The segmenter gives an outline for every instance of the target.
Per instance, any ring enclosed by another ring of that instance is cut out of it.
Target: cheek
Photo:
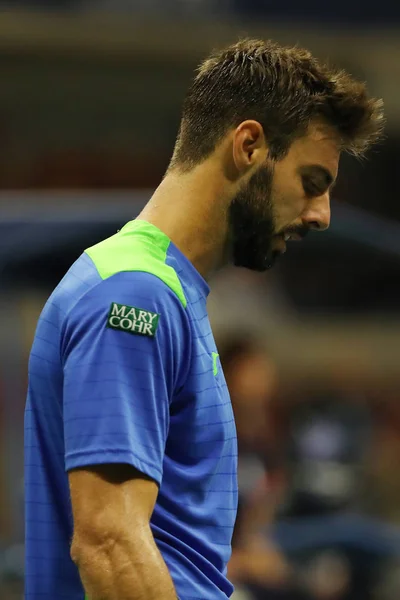
[[[274,210],[276,217],[277,224],[281,227],[285,227],[297,219],[301,215],[305,208],[306,204],[306,200],[301,182],[297,180],[295,176],[283,173],[275,179],[273,189],[273,200]]]

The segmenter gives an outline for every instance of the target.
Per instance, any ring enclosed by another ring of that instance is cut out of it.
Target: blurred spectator
[[[238,517],[234,534],[232,558],[228,568],[230,577],[236,586],[235,599],[262,598],[267,591],[278,590],[287,584],[289,573],[288,566],[284,558],[265,533],[273,519],[279,496],[280,485],[278,465],[268,438],[270,427],[268,421],[268,405],[277,385],[277,371],[260,341],[244,336],[230,338],[219,344],[221,361],[231,396],[235,416],[238,440],[238,472],[239,500]]]
[[[394,475],[397,471],[398,458],[400,454],[400,397],[398,389],[382,391],[378,400],[373,403],[374,432],[368,458],[368,478],[366,483],[367,493],[364,498],[363,505],[370,513],[379,518],[384,518],[400,526],[400,478]]]
[[[390,536],[383,522],[372,521],[367,515],[363,516],[363,491],[368,491],[366,476],[366,463],[371,442],[371,417],[366,401],[356,392],[346,395],[338,391],[343,385],[338,381],[333,385],[326,384],[316,392],[308,391],[306,400],[301,392],[294,402],[285,406],[288,424],[287,449],[287,489],[277,522],[275,539],[291,565],[293,576],[299,586],[314,600],[367,600],[373,598],[374,590],[380,581],[385,564],[399,554],[399,540]]]
[[[285,513],[290,516],[315,515],[356,507],[362,478],[369,438],[370,425],[368,412],[365,405],[356,404],[353,398],[343,398],[332,392],[325,390],[305,400],[292,409],[289,419],[289,485]]]
[[[229,574],[236,587],[235,600],[372,600],[388,561],[394,558],[399,547],[398,541],[389,540],[383,524],[361,516],[366,478],[365,466],[371,441],[371,415],[364,397],[356,391],[346,389],[346,383],[338,380],[333,384],[314,385],[314,390],[299,391],[279,409],[286,417],[286,430],[282,416],[280,428],[274,416],[274,398],[278,389],[278,373],[263,344],[256,338],[237,334],[219,344],[221,360],[231,396],[237,427],[239,456],[238,461],[239,507]],[[391,567],[391,590],[396,584],[396,569]]]

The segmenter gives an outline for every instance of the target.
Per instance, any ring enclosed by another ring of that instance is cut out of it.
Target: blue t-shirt
[[[229,597],[234,589],[226,577],[226,567],[231,551],[231,538],[237,510],[237,444],[233,412],[206,310],[208,286],[190,262],[159,229],[144,221],[136,220],[127,224],[119,233],[89,249],[76,261],[48,300],[39,320],[29,362],[29,385],[25,419],[26,564],[26,600],[83,600],[84,592],[77,569],[69,556],[73,525],[67,473],[70,469],[105,463],[128,463],[157,482],[159,493],[151,522],[152,532],[173,579],[180,600],[217,600]]]

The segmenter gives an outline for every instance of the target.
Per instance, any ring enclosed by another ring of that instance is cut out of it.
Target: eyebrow
[[[322,179],[324,184],[327,188],[331,188],[335,185],[336,181],[329,170],[321,165],[316,164],[314,165],[309,165],[302,168],[302,173],[309,175],[316,176],[320,179]]]

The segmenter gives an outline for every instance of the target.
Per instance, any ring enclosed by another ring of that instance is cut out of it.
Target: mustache
[[[287,234],[290,235],[295,235],[300,237],[303,239],[307,236],[310,231],[309,227],[305,225],[298,225],[300,226],[295,226],[289,227],[284,230],[281,235]]]

